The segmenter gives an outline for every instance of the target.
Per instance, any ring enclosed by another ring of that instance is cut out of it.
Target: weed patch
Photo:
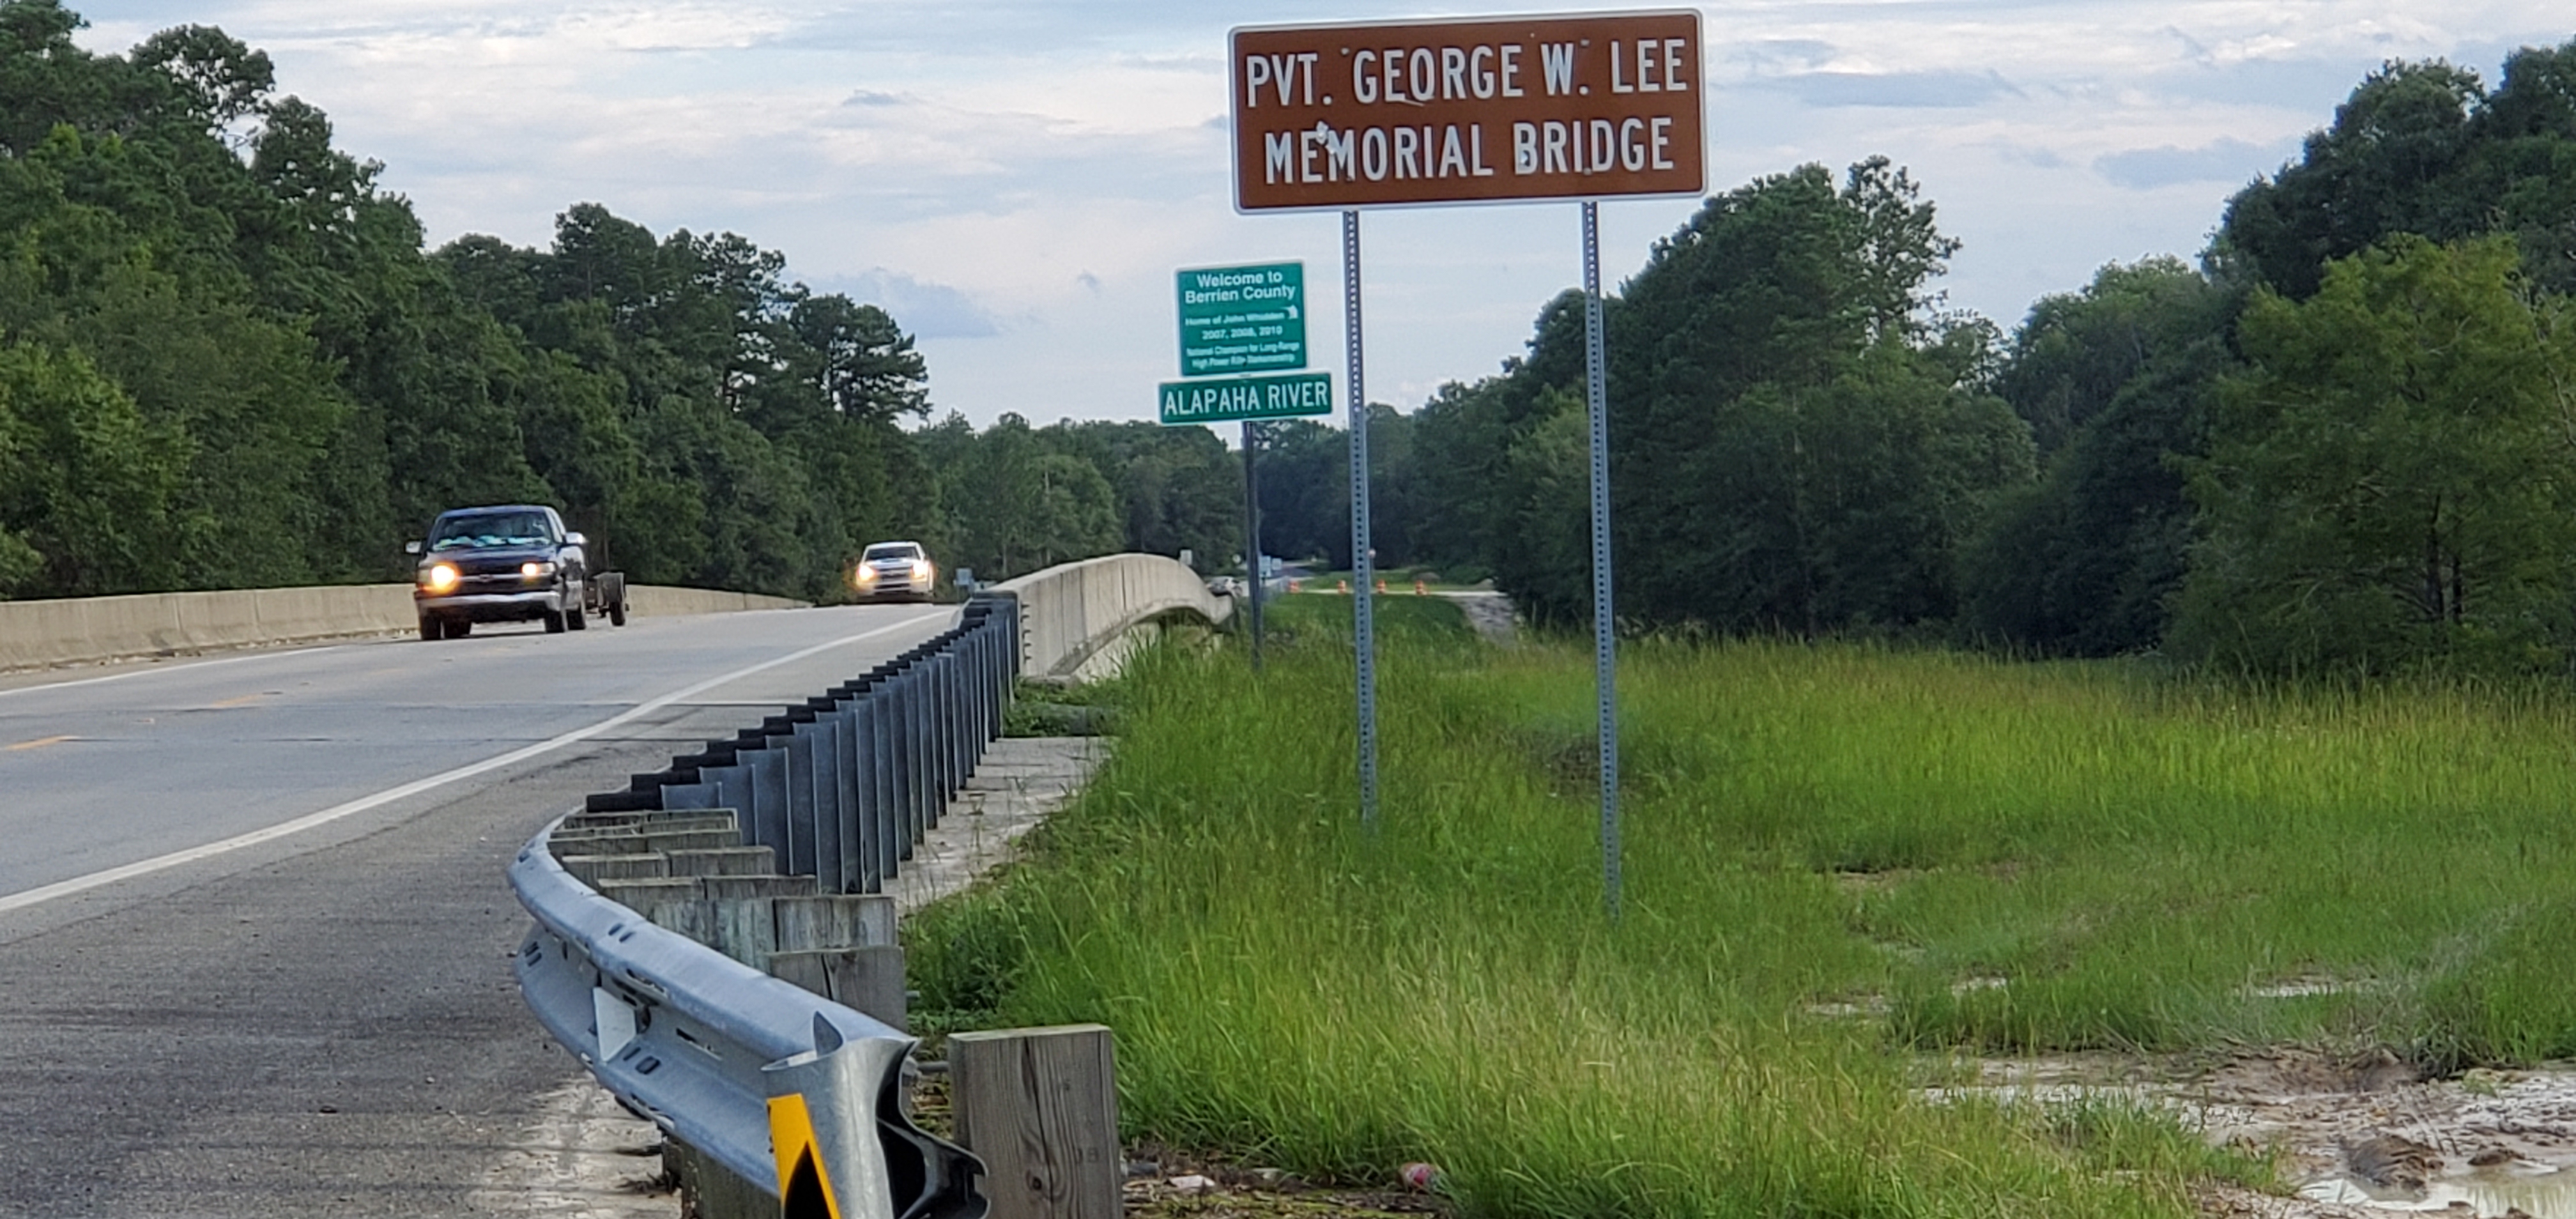
[[[1363,831],[1353,803],[1351,685],[1344,600],[1309,597],[1258,679],[1231,653],[1150,652],[1130,671],[1121,748],[992,908],[926,930],[924,1004],[1024,1024],[1096,1019],[1117,1028],[1128,1133],[1263,1160],[1318,1181],[1384,1181],[1406,1160],[1438,1162],[1462,1212],[1477,1215],[2183,1215],[2211,1180],[2268,1184],[2263,1160],[2218,1150],[2157,1112],[1927,1101],[1921,1064],[1966,1053],[2191,1052],[2250,1045],[2385,1046],[2422,1069],[2514,1064],[2576,1051],[2576,1006],[2553,987],[2551,953],[2576,931],[2576,868],[2570,700],[2546,688],[2289,689],[2191,685],[2122,664],[2036,665],[1860,645],[1635,643],[1622,654],[1626,917],[1605,923],[1585,746],[1592,695],[1588,654],[1568,648],[1483,649],[1431,617],[1382,635],[1382,824]]]

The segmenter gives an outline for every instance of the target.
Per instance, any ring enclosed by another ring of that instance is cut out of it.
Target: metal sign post
[[[1265,595],[1261,542],[1257,453],[1260,439],[1259,422],[1247,419],[1241,423],[1246,495],[1247,568],[1251,579],[1250,601],[1251,663],[1256,674],[1262,670],[1264,637],[1263,604]]]
[[[1621,887],[1618,760],[1616,726],[1615,646],[1604,323],[1599,277],[1598,202],[1586,199],[1582,204],[1582,246],[1586,311],[1587,398],[1590,436],[1591,539],[1598,746],[1600,761],[1600,839],[1603,861],[1605,910],[1614,924],[1620,915]]]
[[[1349,397],[1361,799],[1364,824],[1377,823],[1376,736],[1366,402],[1362,370],[1359,208],[1564,199],[1582,203],[1591,474],[1592,552],[1605,908],[1617,919],[1621,894],[1606,377],[1596,201],[1616,197],[1696,196],[1704,190],[1704,45],[1696,10],[1673,10],[1236,28],[1229,39],[1235,199],[1238,212],[1339,211],[1342,217],[1349,358]]]
[[[1357,697],[1357,753],[1362,823],[1369,832],[1376,830],[1378,806],[1373,604],[1374,564],[1368,474],[1368,424],[1364,393],[1360,213],[1354,209],[1342,212],[1345,294],[1351,488],[1351,525],[1354,573],[1354,627]]]

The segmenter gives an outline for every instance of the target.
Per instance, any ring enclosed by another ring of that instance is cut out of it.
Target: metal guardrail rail
[[[886,1022],[766,972],[814,944],[787,944],[781,928],[814,922],[816,904],[867,902],[896,876],[999,731],[1021,655],[1019,603],[1010,596],[977,596],[950,630],[827,692],[602,795],[536,834],[510,867],[510,883],[536,922],[514,966],[526,1001],[554,1038],[581,1058],[604,1087],[675,1140],[780,1201],[786,1213],[886,1219],[981,1219],[988,1206],[972,1185],[982,1165],[970,1154],[913,1126],[902,1102],[902,1073],[915,1041]]]

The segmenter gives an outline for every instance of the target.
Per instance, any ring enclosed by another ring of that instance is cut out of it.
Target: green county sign
[[[1312,372],[1283,375],[1167,382],[1160,385],[1159,423],[1170,426],[1332,414],[1333,408],[1330,374]]]
[[[1182,377],[1196,377],[1284,371],[1307,366],[1302,263],[1286,263],[1180,271],[1176,273]]]

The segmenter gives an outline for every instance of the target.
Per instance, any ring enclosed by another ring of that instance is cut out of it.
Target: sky
[[[1183,267],[1303,260],[1314,366],[1342,369],[1339,220],[1332,214],[1237,215],[1231,204],[1225,41],[1233,25],[1578,10],[1580,3],[1379,6],[1366,0],[976,0],[64,0],[89,20],[83,46],[116,53],[173,24],[215,25],[273,57],[280,89],[328,112],[341,149],[382,162],[381,186],[410,198],[434,246],[472,232],[541,248],[570,204],[594,201],[655,231],[734,232],[786,256],[790,278],[887,307],[927,355],[934,407],[986,426],[1007,411],[1032,420],[1153,418],[1155,384],[1178,376],[1173,273]],[[2541,0],[1748,0],[1701,6],[1711,192],[1815,162],[1837,169],[1878,154],[1908,169],[1962,248],[1936,287],[2009,331],[2041,295],[2080,289],[2103,264],[2201,251],[2230,193],[2287,162],[2366,74],[2387,60],[2443,58],[2494,79],[2511,49],[2576,39],[2576,10]],[[1444,383],[1487,376],[1524,347],[1541,304],[1581,280],[1578,207],[1557,203],[1369,212],[1362,221],[1368,397],[1410,410]],[[1603,203],[1602,274],[1613,289],[1695,210],[1691,199]]]

